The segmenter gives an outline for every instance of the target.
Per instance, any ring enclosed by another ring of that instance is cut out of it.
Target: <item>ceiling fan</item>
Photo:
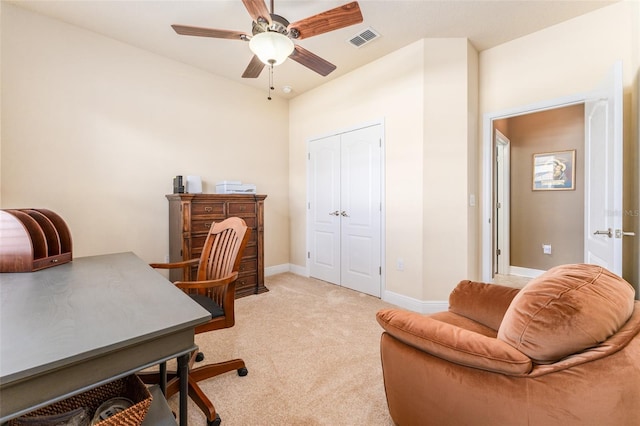
[[[298,45],[294,44],[292,40],[298,40],[315,36],[362,22],[363,18],[358,3],[355,1],[326,11],[292,23],[283,17],[274,13],[274,0],[270,0],[271,13],[263,0],[242,0],[249,14],[253,18],[251,34],[239,31],[206,28],[178,25],[171,25],[177,34],[184,35],[249,41],[251,50],[255,54],[242,75],[243,78],[258,78],[265,65],[275,66],[281,63],[288,57],[323,76],[327,75],[336,69],[336,66]]]

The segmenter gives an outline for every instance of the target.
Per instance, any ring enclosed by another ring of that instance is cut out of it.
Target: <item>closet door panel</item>
[[[340,218],[339,214],[340,202],[340,136],[332,136],[310,143],[309,167],[310,173],[310,199],[309,203],[310,225],[309,264],[311,276],[336,284],[340,284]]]
[[[379,126],[374,126],[347,133],[341,135],[341,267],[341,281],[342,285],[355,290],[380,297],[381,235],[381,150]]]

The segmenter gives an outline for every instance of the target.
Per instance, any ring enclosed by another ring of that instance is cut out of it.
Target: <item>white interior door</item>
[[[600,265],[622,276],[622,176],[623,172],[622,155],[623,144],[622,137],[622,64],[617,62],[599,88],[595,90],[585,104],[585,262]]]
[[[380,126],[374,126],[342,134],[341,145],[341,247],[341,285],[355,290],[380,297],[381,261],[381,165]]]
[[[379,297],[381,293],[381,216],[381,199],[382,179],[381,168],[382,150],[381,145],[382,125],[368,127],[309,142],[309,250],[308,255],[310,276]]]
[[[340,135],[314,141],[309,144],[309,217],[310,237],[308,258],[311,276],[336,284],[340,284],[340,228],[341,224],[340,215],[340,158],[341,154]]]

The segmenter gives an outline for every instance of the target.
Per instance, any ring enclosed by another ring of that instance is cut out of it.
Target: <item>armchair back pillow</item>
[[[561,265],[551,269],[530,282],[516,295],[507,310],[498,331],[498,339],[502,340],[528,356],[537,363],[542,364],[552,363],[572,354],[597,345],[613,335],[631,316],[634,306],[634,289],[628,282],[600,266],[585,264]]]

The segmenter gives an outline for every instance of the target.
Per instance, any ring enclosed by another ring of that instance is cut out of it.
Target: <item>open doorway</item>
[[[495,204],[493,233],[494,248],[493,275],[525,277],[532,278],[556,265],[582,262],[584,258],[583,234],[584,230],[584,133],[584,103],[572,105],[493,120],[495,163],[493,182]],[[560,158],[560,153],[573,153],[574,157],[570,164],[560,161],[558,169],[564,174],[571,174],[571,185],[565,188],[560,184],[541,189],[534,186],[535,176],[534,158]]]

